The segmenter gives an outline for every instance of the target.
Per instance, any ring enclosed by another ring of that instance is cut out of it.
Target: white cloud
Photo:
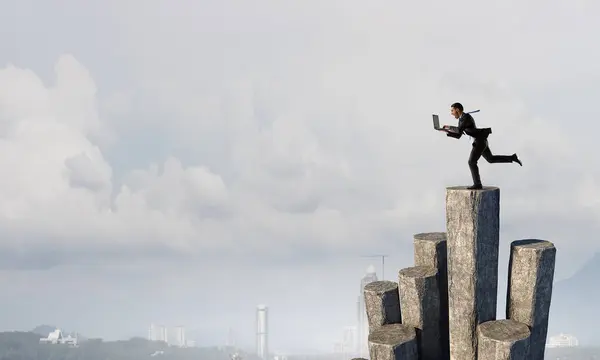
[[[243,248],[269,248],[287,252],[295,247],[307,245],[332,250],[339,246],[364,247],[364,240],[383,227],[398,228],[443,206],[441,187],[460,179],[468,180],[466,161],[469,146],[465,140],[446,139],[429,129],[426,93],[430,93],[439,110],[457,82],[443,82],[437,88],[432,77],[410,84],[397,107],[388,78],[367,78],[341,86],[342,93],[332,88],[317,88],[299,104],[294,88],[282,82],[271,83],[257,79],[232,87],[223,95],[198,96],[195,102],[208,105],[190,109],[188,115],[200,120],[182,123],[166,121],[161,126],[183,133],[184,148],[193,148],[192,138],[201,143],[213,136],[226,142],[230,156],[221,159],[220,169],[228,169],[226,179],[203,164],[186,165],[174,157],[145,169],[130,169],[122,183],[114,183],[111,167],[93,136],[104,126],[98,115],[96,86],[88,71],[71,56],[60,57],[55,68],[56,84],[48,88],[30,71],[10,66],[1,71],[4,86],[19,89],[17,94],[2,90],[4,128],[10,129],[2,142],[2,165],[12,176],[2,179],[3,216],[12,221],[68,242],[100,241],[107,246],[113,243],[164,244],[182,249],[234,248],[243,242]],[[525,162],[543,147],[545,156],[572,156],[573,150],[556,124],[544,124],[545,137],[533,136],[543,124],[536,118],[529,119],[521,104],[493,81],[478,85],[462,74],[463,96],[483,109],[480,118],[483,127],[492,124],[499,136],[492,149],[526,149]],[[362,64],[358,63],[346,70],[321,75],[333,84],[348,79]],[[514,169],[482,169],[486,177],[491,173],[502,179],[503,173],[521,171]],[[400,78],[406,72],[391,70],[389,78]],[[278,97],[284,101],[272,106],[267,99]],[[496,126],[501,114],[509,118]],[[513,126],[519,126],[518,134],[511,134]],[[479,93],[483,85],[489,91]],[[291,77],[292,84],[301,78]]]
[[[28,70],[6,67],[0,74],[29,97],[5,95],[2,99],[4,124],[11,130],[2,141],[1,165],[13,176],[3,178],[0,190],[3,214],[8,224],[29,233],[42,234],[69,244],[101,246],[164,245],[180,250],[201,252],[218,249],[238,252],[270,249],[272,253],[291,253],[297,248],[352,251],[384,240],[376,234],[391,230],[412,232],[427,231],[409,226],[434,214],[443,215],[443,185],[469,180],[466,163],[469,147],[467,140],[446,139],[430,129],[422,95],[429,89],[433,99],[451,98],[450,90],[456,82],[442,82],[438,90],[433,79],[413,84],[403,99],[423,106],[398,108],[390,98],[354,85],[343,87],[365,96],[364,100],[356,95],[346,99],[339,94],[318,88],[304,104],[295,104],[292,88],[255,80],[220,96],[198,97],[198,103],[208,105],[191,112],[200,122],[177,123],[165,122],[163,126],[188,133],[200,143],[214,136],[226,142],[230,156],[221,158],[220,169],[226,169],[226,178],[202,164],[186,165],[175,157],[143,169],[130,169],[121,183],[115,183],[112,168],[93,139],[94,131],[103,127],[98,114],[95,85],[88,72],[71,56],[60,57],[56,69],[56,86],[48,88]],[[484,109],[479,117],[481,126],[493,126],[498,137],[491,139],[494,152],[517,149],[526,163],[525,169],[548,165],[540,155],[567,160],[576,152],[559,125],[528,117],[521,103],[510,97],[510,90],[491,82],[476,84],[463,75],[463,96]],[[481,161],[484,178],[508,181],[508,173],[518,176],[521,168],[489,168]],[[508,212],[524,215],[540,206],[541,193],[532,193],[522,198],[523,205]],[[271,106],[267,100],[278,96],[285,101]],[[551,209],[565,205],[552,196],[554,206],[544,208]],[[536,181],[535,173],[529,172],[527,182]],[[542,126],[545,136],[536,136]],[[31,241],[45,241],[36,235]],[[500,123],[500,114],[508,119]],[[193,148],[191,141],[183,148]],[[213,116],[205,116],[207,108]]]

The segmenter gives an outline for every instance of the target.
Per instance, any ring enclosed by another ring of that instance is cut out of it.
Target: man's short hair
[[[453,104],[452,103],[451,107],[457,109],[462,112],[464,111],[463,105],[460,103],[457,102]]]

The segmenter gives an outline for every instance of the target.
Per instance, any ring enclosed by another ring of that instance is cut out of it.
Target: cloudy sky
[[[506,250],[510,241],[531,236],[554,241],[559,250],[556,278],[564,278],[578,269],[600,247],[596,240],[600,210],[600,163],[595,145],[600,54],[592,45],[600,27],[594,16],[600,9],[598,2],[548,0],[485,2],[470,0],[416,2],[340,0],[102,0],[0,0],[0,257],[2,289],[0,308],[3,329],[29,329],[43,322],[110,339],[146,334],[150,322],[185,326],[201,335],[200,344],[225,343],[229,326],[239,335],[239,341],[251,345],[256,304],[264,303],[270,306],[271,347],[275,350],[331,349],[345,325],[353,325],[360,278],[371,262],[380,270],[379,260],[359,256],[386,253],[386,278],[394,280],[397,269],[411,265],[413,233],[444,230],[444,186],[470,184],[468,165],[469,139],[451,139],[432,130],[430,114],[437,111],[444,123],[453,123],[448,106],[458,100],[468,109],[482,109],[475,119],[480,127],[493,127],[490,146],[495,153],[518,153],[524,165],[480,163],[484,184],[501,186],[501,276],[506,273]]]

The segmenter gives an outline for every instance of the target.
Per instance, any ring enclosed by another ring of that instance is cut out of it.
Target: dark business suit
[[[470,136],[474,139],[470,156],[468,162],[474,185],[481,185],[481,181],[477,162],[482,155],[489,163],[509,163],[513,162],[514,158],[513,156],[503,155],[493,155],[489,148],[487,139],[491,132],[491,128],[484,128],[480,129],[476,128],[475,122],[472,116],[467,113],[463,113],[459,120],[457,132],[447,132],[447,136],[453,137],[457,139],[460,139],[463,133]]]

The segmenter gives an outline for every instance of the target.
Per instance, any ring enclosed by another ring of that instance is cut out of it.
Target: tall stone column
[[[442,353],[442,346],[440,330],[440,304],[438,284],[438,271],[435,267],[427,266],[417,266],[403,269],[399,271],[399,282],[401,311],[403,315],[403,324],[416,328],[418,335],[418,344],[420,356],[420,360],[440,360],[443,358]]]
[[[527,360],[531,359],[540,360],[544,358],[529,357],[529,351],[530,331],[527,325],[511,320],[498,320],[483,323],[478,326],[478,360]]]
[[[556,248],[552,242],[534,239],[512,241],[510,252],[507,298],[506,305],[506,318],[526,324],[531,329],[530,346],[531,359],[543,359],[544,357],[547,334],[555,266]]]
[[[449,359],[449,341],[448,318],[448,289],[447,266],[447,241],[445,232],[431,232],[429,233],[420,233],[414,235],[414,262],[416,266],[428,266],[435,267],[438,271],[438,278],[437,280],[439,293],[440,309],[439,319],[440,321],[440,333],[442,350],[440,359],[445,360]]]
[[[401,324],[385,325],[373,330],[368,336],[370,357],[371,360],[419,360],[419,355],[417,343],[417,337],[415,328]]]
[[[448,267],[449,329],[450,349],[450,358],[454,360],[477,360],[477,324],[496,319],[498,267],[500,189],[496,187],[485,187],[481,190],[470,190],[462,187],[447,187],[446,192],[446,212]]]
[[[390,281],[375,281],[365,285],[364,292],[365,303],[370,333],[375,329],[384,325],[401,323],[401,311],[400,307],[398,283]]]

